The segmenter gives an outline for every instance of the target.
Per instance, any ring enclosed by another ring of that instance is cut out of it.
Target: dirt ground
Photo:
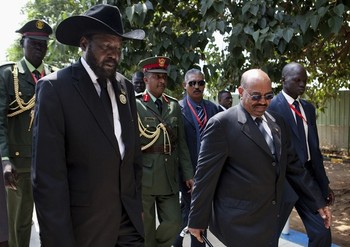
[[[350,247],[350,163],[348,160],[344,162],[340,159],[331,159],[324,162],[327,174],[330,181],[330,186],[333,190],[336,196],[335,203],[331,208],[333,217],[332,222],[332,227],[331,227],[333,242],[334,243],[342,247]],[[290,228],[304,232],[305,232],[304,227],[298,215],[295,210],[293,210],[290,222]]]

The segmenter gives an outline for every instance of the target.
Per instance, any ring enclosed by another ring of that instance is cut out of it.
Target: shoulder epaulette
[[[10,61],[8,62],[6,62],[2,64],[0,64],[0,68],[6,66],[11,66],[17,63]]]
[[[144,92],[135,94],[136,99],[137,98],[141,98],[143,94],[143,93]]]
[[[175,98],[166,94],[163,94],[163,96],[171,100],[175,100],[174,101],[178,102],[178,99]]]

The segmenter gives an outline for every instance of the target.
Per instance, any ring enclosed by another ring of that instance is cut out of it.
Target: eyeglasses
[[[195,86],[197,83],[198,85],[199,86],[204,86],[205,85],[205,81],[203,80],[198,81],[192,80],[194,81],[189,81],[188,84],[190,87]]]
[[[271,93],[268,93],[264,95],[259,94],[255,94],[251,95],[246,89],[244,89],[253,101],[259,101],[264,97],[265,100],[273,100],[271,99],[275,96],[274,95],[271,91]]]

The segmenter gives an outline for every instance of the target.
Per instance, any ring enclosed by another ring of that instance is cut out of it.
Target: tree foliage
[[[41,18],[49,22],[55,30],[58,23],[69,16],[81,14],[91,6],[102,2],[118,6],[123,14],[125,31],[138,28],[145,29],[146,40],[125,42],[124,57],[119,70],[129,77],[138,69],[137,65],[140,60],[149,56],[162,55],[168,56],[172,61],[169,87],[176,98],[182,93],[181,83],[185,72],[192,67],[201,65],[208,81],[207,88],[213,93],[224,88],[233,91],[238,84],[242,73],[249,68],[258,67],[266,71],[277,85],[276,92],[280,87],[279,82],[282,68],[287,62],[296,61],[304,64],[309,73],[310,87],[306,94],[321,110],[327,98],[335,96],[339,88],[349,87],[350,53],[349,0],[319,0],[315,1],[301,0],[234,0],[181,0],[177,1],[159,0],[96,1],[92,0],[70,0],[66,1],[52,0],[37,0],[27,4],[24,10],[28,14],[28,19]],[[50,44],[47,61],[58,67],[62,67],[76,60],[80,56],[77,48],[65,46],[54,40]],[[227,46],[222,52],[215,42],[214,35],[217,31],[221,34]],[[16,49],[12,49],[12,54],[16,54]]]

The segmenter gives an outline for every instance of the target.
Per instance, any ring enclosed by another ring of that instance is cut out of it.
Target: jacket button
[[[15,155],[18,156],[19,156],[20,153],[19,152],[15,152]]]
[[[276,166],[276,162],[272,162],[272,166]]]
[[[275,199],[274,201],[273,199],[272,204],[275,205],[276,203]]]

